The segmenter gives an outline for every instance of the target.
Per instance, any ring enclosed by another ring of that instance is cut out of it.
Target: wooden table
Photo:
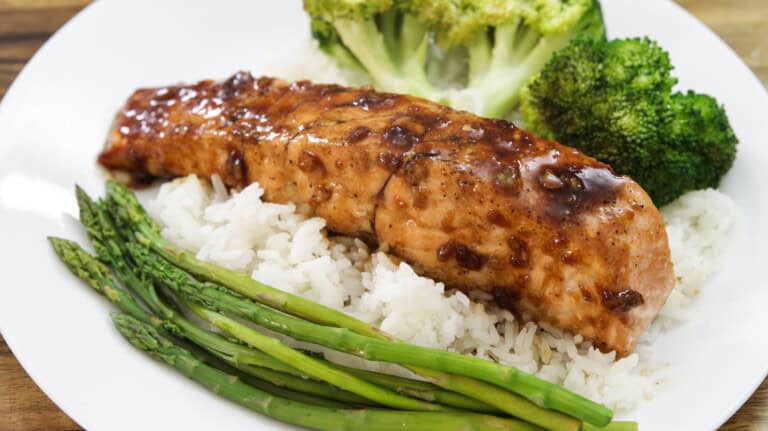
[[[0,97],[33,53],[67,20],[87,4],[89,0],[0,0]],[[718,33],[744,60],[760,78],[768,86],[768,0],[678,0],[681,4]],[[0,431],[61,431],[80,430],[81,428],[56,407],[37,387],[22,369],[5,343],[0,336]],[[721,429],[728,431],[747,431],[768,430],[768,381],[766,381],[744,407]]]

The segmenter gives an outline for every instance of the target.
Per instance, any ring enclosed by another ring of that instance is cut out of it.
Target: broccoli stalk
[[[460,45],[467,49],[469,69],[467,87],[451,92],[448,103],[452,106],[489,117],[504,117],[518,105],[520,90],[531,77],[538,73],[556,51],[564,47],[575,35],[587,35],[601,39],[606,36],[599,3],[593,0],[574,1],[567,5],[563,2],[549,2],[545,5],[535,1],[510,2],[503,11],[477,5],[477,10],[464,13],[475,13],[481,16],[470,20],[466,26],[453,27],[443,38],[448,40],[447,46]],[[501,22],[496,25],[485,25],[486,22]]]
[[[717,186],[721,177],[729,170],[734,161],[737,141],[724,109],[712,97],[694,93],[673,93],[672,89],[677,81],[671,74],[673,67],[666,51],[647,38],[615,40],[608,42],[578,37],[569,46],[555,54],[552,59],[522,92],[521,108],[526,128],[544,137],[557,140],[611,165],[617,173],[630,176],[646,190],[657,206],[669,203],[687,191]]]
[[[321,50],[336,60],[341,67],[362,71],[368,74],[377,88],[388,91],[410,94],[435,100],[441,99],[440,90],[434,87],[427,78],[427,52],[430,38],[429,27],[421,18],[403,6],[386,0],[364,2],[344,1],[306,0],[304,6],[312,18],[311,27],[313,36],[318,40]]]
[[[368,74],[376,87],[381,90],[403,93],[426,98],[485,116],[504,117],[517,105],[520,90],[531,76],[538,73],[554,52],[566,45],[575,35],[583,34],[604,39],[605,29],[598,0],[513,0],[498,4],[481,0],[375,0],[362,2],[354,0],[304,0],[304,6],[311,19],[312,33],[322,50],[344,68],[357,70]],[[438,88],[428,78],[428,52],[434,41],[444,50],[461,51],[468,66],[468,76],[459,89]]]

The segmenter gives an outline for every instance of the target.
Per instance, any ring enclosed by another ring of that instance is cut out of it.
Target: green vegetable
[[[329,362],[329,365],[338,368],[369,382],[388,388],[404,395],[435,402],[440,404],[468,410],[496,414],[503,414],[503,411],[481,402],[454,392],[448,391],[430,383],[401,377],[352,368],[343,366]]]
[[[100,211],[82,190],[77,189],[77,194],[81,212],[81,218],[86,226],[95,248],[103,259],[108,259],[120,272],[123,278],[156,314],[167,320],[168,327],[207,348],[229,363],[252,375],[275,384],[337,400],[364,403],[368,399],[390,407],[414,410],[425,410],[429,411],[444,410],[442,406],[412,399],[384,389],[334,368],[285,346],[277,340],[262,336],[260,341],[270,349],[267,353],[277,352],[283,358],[290,358],[285,363],[295,365],[295,369],[305,372],[305,374],[333,384],[352,393],[345,393],[331,386],[284,374],[276,373],[258,367],[277,368],[272,358],[254,360],[254,354],[247,349],[229,342],[217,335],[198,328],[160,301],[152,283],[144,283],[136,277],[128,265],[116,231],[114,231],[107,215]],[[244,357],[250,357],[252,364],[259,367],[241,366]],[[117,286],[113,279],[109,278],[101,282],[105,285]],[[84,258],[75,263],[70,260],[64,261],[72,268]],[[351,396],[358,393],[362,398]],[[144,262],[136,262],[140,267]],[[93,263],[99,263],[92,259]]]
[[[588,424],[584,424],[583,431],[638,431],[638,423],[629,421],[616,421],[611,423],[605,427],[598,427]]]
[[[297,373],[294,369],[262,353],[231,342],[218,335],[201,329],[174,312],[163,304],[159,304],[155,295],[146,291],[139,295],[144,299],[155,298],[145,302],[152,304],[151,308],[162,311],[163,319],[150,315],[137,304],[131,295],[117,284],[106,267],[83,250],[77,243],[57,238],[48,238],[58,256],[73,272],[118,306],[121,310],[135,318],[158,328],[168,328],[175,334],[186,337],[230,365],[273,385],[319,396],[327,399],[359,404],[365,404],[367,400],[322,382],[313,381],[285,373],[293,371]],[[281,369],[285,372],[277,372],[269,369]]]
[[[112,319],[120,333],[135,347],[146,352],[154,358],[170,365],[191,379],[205,386],[222,396],[257,412],[288,423],[323,430],[357,429],[372,430],[419,430],[428,429],[451,430],[486,430],[535,431],[537,428],[519,421],[471,413],[434,413],[355,409],[335,409],[306,404],[271,395],[241,381],[236,377],[213,368],[198,360],[188,352],[161,336],[154,328],[127,315],[113,314]]]
[[[135,264],[132,265],[124,244],[105,208],[95,203],[79,186],[76,190],[81,220],[101,260],[115,268],[121,281],[137,293],[156,315],[163,316],[164,321],[148,314],[137,304],[129,293],[120,287],[110,275],[107,268],[84,251],[80,246],[73,242],[54,238],[50,239],[58,255],[74,273],[87,281],[116,304],[123,311],[138,319],[160,326],[171,328],[173,332],[192,341],[226,363],[246,373],[271,382],[275,385],[313,393],[329,399],[365,404],[367,400],[324,383],[306,381],[307,377],[294,368],[261,352],[232,342],[218,335],[200,328],[161,302],[152,284],[140,279],[135,273]],[[324,361],[328,365],[341,369],[362,379],[406,395],[446,405],[470,410],[496,412],[494,408],[478,401],[424,382],[343,367]],[[283,375],[286,373],[300,376],[299,380]],[[281,372],[274,375],[269,370]]]
[[[304,0],[304,7],[311,17],[311,28],[313,36],[318,40],[321,50],[335,59],[343,67],[363,71],[369,75],[378,88],[388,91],[411,94],[436,100],[440,98],[439,90],[429,82],[426,71],[427,51],[430,37],[429,28],[431,3],[439,4],[445,0],[432,1],[428,0],[409,2],[397,0],[375,0],[367,1],[345,0]]]
[[[101,262],[90,255],[74,242],[54,238],[50,239],[56,253],[72,271],[130,315],[115,318],[120,329],[134,345],[175,366],[190,377],[239,402],[244,401],[233,394],[260,395],[268,405],[299,401],[292,407],[298,407],[291,418],[282,417],[273,411],[256,410],[288,422],[323,429],[346,427],[371,429],[435,428],[538,430],[536,426],[516,421],[475,414],[453,413],[423,413],[367,410],[355,407],[372,401],[305,377],[319,371],[322,375],[362,381],[361,388],[384,392],[375,383],[401,394],[462,408],[496,412],[492,403],[484,404],[460,394],[437,388],[433,384],[344,367],[279,346],[279,342],[223,315],[187,301],[193,297],[209,307],[213,303],[235,314],[252,317],[257,311],[262,317],[254,319],[275,330],[274,324],[288,325],[302,331],[352,334],[335,341],[354,343],[366,338],[375,344],[386,337],[369,329],[379,339],[371,339],[340,328],[328,327],[306,322],[259,305],[212,283],[202,283],[132,241],[146,239],[143,233],[157,232],[157,227],[147,218],[147,228],[133,231],[135,219],[126,215],[146,216],[132,193],[111,183],[110,188],[125,193],[122,206],[120,199],[94,203],[81,189],[77,189],[80,216]],[[283,362],[196,326],[182,315],[178,307],[180,299],[198,313],[227,331],[280,357]],[[548,419],[547,429],[580,429],[582,424],[553,412],[551,417],[536,411],[537,407],[530,403],[529,412],[535,420]],[[452,387],[454,381],[464,381],[458,388],[482,389],[484,383],[429,369],[417,369],[437,381],[444,377],[443,387]],[[112,268],[124,284],[142,299],[154,315],[143,309],[128,292],[117,283],[108,266]],[[602,429],[583,423],[585,429],[628,430],[637,429],[634,423],[615,422]],[[372,412],[389,414],[375,420],[375,424],[350,422],[344,420],[369,416]],[[155,282],[175,289],[182,298],[171,298],[168,293],[156,290]],[[329,411],[336,414],[334,422],[311,422]],[[223,388],[220,379],[206,379],[218,373],[233,387]],[[185,337],[206,350],[184,344],[176,336]],[[393,349],[408,349],[414,347],[399,343],[390,343]],[[442,407],[402,397],[420,406]],[[323,333],[310,333],[309,341],[316,341]],[[488,385],[493,390],[510,395],[499,387]],[[504,401],[520,402],[513,396]]]
[[[670,103],[671,114],[665,128],[668,138],[674,145],[666,150],[662,167],[665,172],[658,174],[650,193],[661,196],[660,201],[668,202],[686,191],[705,188],[717,188],[721,178],[732,167],[736,154],[736,148],[738,141],[730,124],[724,108],[712,96],[690,92],[673,94]],[[675,172],[676,175],[666,176],[666,172]],[[649,178],[640,180],[650,182]]]
[[[201,317],[249,345],[264,352],[277,359],[289,364],[309,376],[327,382],[376,402],[382,405],[407,410],[432,411],[450,410],[438,405],[405,397],[362,380],[297,351],[287,346],[279,340],[262,334],[241,323],[193,303],[187,303],[190,308]]]
[[[142,247],[131,244],[129,248],[134,259],[145,274],[157,284],[170,288],[184,297],[197,301],[207,308],[236,315],[250,320],[263,327],[299,340],[313,343],[371,360],[426,367],[472,377],[492,383],[523,396],[535,404],[522,400],[507,406],[514,416],[547,428],[560,429],[564,418],[537,407],[567,409],[571,411],[581,411],[592,406],[590,402],[559,387],[513,368],[500,365],[489,361],[451,352],[415,346],[363,336],[347,329],[323,326],[275,311],[249,300],[230,294],[220,287],[209,283],[202,283],[190,277],[186,273]],[[195,312],[221,329],[242,341],[264,350],[248,338],[252,336],[249,329],[228,318],[194,307]]]
[[[109,268],[89,254],[76,242],[50,236],[48,239],[58,257],[72,273],[87,283],[99,293],[106,297],[123,312],[129,314],[135,318],[157,327],[162,326],[162,321],[146,312],[131,295],[116,283]]]
[[[49,238],[58,256],[74,274],[85,280],[119,307],[121,311],[157,327],[162,327],[199,345],[221,359],[236,366],[243,364],[269,368],[277,371],[298,374],[295,369],[262,353],[232,342],[214,333],[199,328],[173,309],[161,301],[153,285],[140,278],[125,249],[126,244],[119,234],[105,208],[97,204],[81,189],[77,186],[76,193],[79,209],[80,220],[85,228],[102,264],[87,253],[77,243],[57,238]],[[109,265],[114,269],[120,281],[136,293],[155,315],[151,315],[137,304],[131,294],[119,285],[104,264]]]
[[[724,109],[712,97],[693,93],[672,93],[676,80],[671,74],[673,67],[666,52],[655,42],[646,38],[640,38],[606,41],[579,37],[564,49],[556,53],[540,74],[531,81],[523,92],[521,108],[526,128],[540,135],[576,148],[612,166],[617,173],[630,176],[644,188],[658,206],[667,204],[687,191],[717,186],[721,177],[730,169],[734,160],[737,141]]]
[[[582,34],[604,39],[605,29],[598,0],[514,0],[502,2],[489,2],[482,0],[379,0],[362,2],[354,0],[304,0],[304,7],[311,19],[312,33],[325,53],[337,60],[340,66],[366,72],[378,89],[423,97],[489,117],[505,117],[517,104],[520,90],[528,79],[539,71],[555,51],[563,47],[575,36]],[[468,64],[468,74],[460,89],[439,89],[428,79],[429,49],[432,40],[438,41],[442,51],[452,52],[452,62]]]
[[[57,238],[48,238],[57,254],[73,273],[83,279],[118,306],[122,311],[157,328],[162,327],[173,328],[173,332],[191,340],[222,360],[248,374],[261,379],[258,384],[269,382],[273,385],[313,394],[329,399],[361,404],[365,404],[367,400],[321,382],[307,380],[299,371],[258,351],[229,341],[218,335],[199,328],[160,302],[151,285],[147,286],[132,274],[122,278],[123,282],[131,286],[159,315],[166,316],[163,320],[149,314],[136,303],[132,296],[113,279],[108,268],[91,256],[75,242]],[[479,411],[498,412],[490,406],[437,387],[428,383],[339,366],[326,361],[326,364],[373,383],[390,389],[407,396],[412,396],[450,406]],[[96,240],[93,244],[102,244]]]
[[[466,87],[450,93],[448,105],[487,117],[503,118],[518,105],[520,92],[526,82],[542,68],[556,51],[566,46],[571,39],[578,35],[586,35],[601,39],[605,37],[605,28],[599,3],[595,0],[550,1],[520,0],[491,4],[482,0],[466,0],[458,2],[453,15],[443,22],[437,38],[447,47],[462,47],[466,49],[468,60],[468,81]]]
[[[181,268],[199,277],[206,279],[286,313],[295,315],[323,325],[344,328],[373,339],[388,340],[387,336],[374,328],[350,316],[299,297],[262,284],[243,274],[197,260],[193,255],[173,247],[159,235],[159,228],[147,215],[134,196],[124,185],[110,181],[107,186],[108,192],[108,202],[112,202],[112,211],[126,226],[131,225],[137,240]],[[548,429],[579,429],[580,424],[564,416],[555,418],[552,412],[533,409],[534,404],[522,404],[520,399],[492,384],[438,371],[423,366],[409,369],[426,377],[433,383],[446,389],[464,394],[515,415],[527,412],[535,412],[539,421],[544,420],[558,425]],[[554,409],[595,425],[604,426],[610,422],[613,413],[603,406],[583,398],[560,387],[541,380],[524,378],[532,383],[523,389],[528,395],[532,394],[533,401],[542,407]],[[522,373],[506,371],[499,378],[509,378],[511,382]],[[455,362],[449,366],[461,367],[464,363]],[[435,364],[429,364],[433,369]]]

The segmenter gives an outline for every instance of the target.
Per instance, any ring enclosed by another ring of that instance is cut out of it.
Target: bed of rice
[[[482,297],[470,298],[462,292],[446,291],[443,284],[416,274],[408,264],[395,262],[383,252],[370,252],[363,242],[350,238],[326,236],[324,220],[300,215],[294,206],[269,203],[261,201],[263,191],[257,183],[231,195],[215,177],[210,181],[191,176],[164,184],[148,206],[150,213],[163,225],[163,235],[174,243],[197,254],[198,258],[249,274],[260,281],[343,311],[372,324],[407,342],[471,354],[511,365],[559,384],[620,411],[631,409],[642,399],[652,397],[658,379],[654,374],[656,367],[639,352],[617,361],[613,353],[601,353],[582,339],[549,326],[519,319],[507,311],[483,304]],[[718,268],[719,256],[736,215],[736,207],[727,196],[715,190],[702,190],[688,193],[662,210],[668,233],[678,283],[657,320],[641,342],[647,344],[663,329],[688,318],[686,307]],[[291,80],[305,78],[321,82],[360,83],[359,78],[344,74],[312,46],[306,46],[305,55],[291,56],[298,61],[265,72]],[[348,362],[355,359],[337,354],[331,359]],[[392,367],[368,363],[370,367],[392,371]]]

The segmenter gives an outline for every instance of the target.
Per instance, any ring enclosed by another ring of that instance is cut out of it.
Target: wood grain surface
[[[89,2],[85,0],[0,0],[0,98],[26,62],[51,34]],[[677,0],[680,4],[710,27],[732,47],[760,78],[764,85],[768,85],[768,0]],[[21,367],[0,336],[0,431],[73,431],[82,429],[53,404],[38,388]],[[768,431],[768,381],[766,381],[750,399],[721,430],[728,431]]]

